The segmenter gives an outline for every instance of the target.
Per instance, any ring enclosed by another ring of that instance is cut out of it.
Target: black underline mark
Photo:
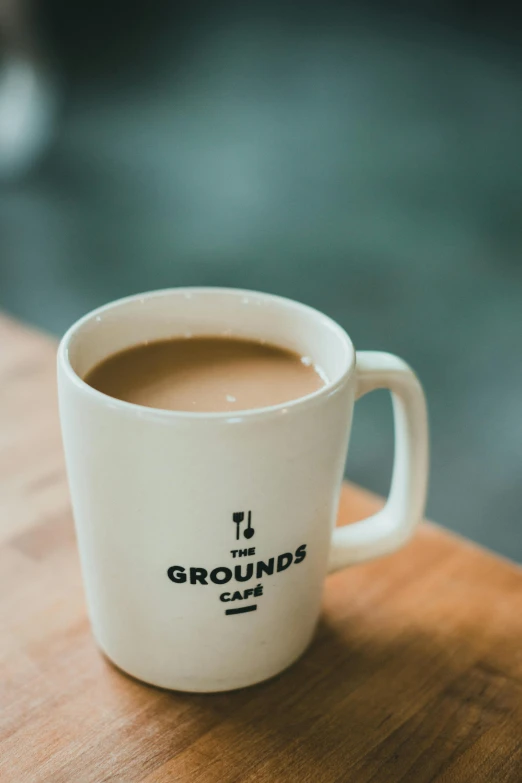
[[[235,608],[227,609],[225,612],[226,615],[231,615],[238,614],[255,611],[257,610],[257,605],[251,605]]]

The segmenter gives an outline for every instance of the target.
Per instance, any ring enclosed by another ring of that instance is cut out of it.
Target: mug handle
[[[385,388],[391,391],[393,405],[395,437],[395,453],[390,493],[386,504],[382,510],[367,519],[334,530],[329,563],[329,572],[392,552],[408,542],[424,513],[428,478],[428,429],[425,396],[419,381],[409,366],[401,359],[389,353],[360,351],[356,355],[356,399],[376,389]]]

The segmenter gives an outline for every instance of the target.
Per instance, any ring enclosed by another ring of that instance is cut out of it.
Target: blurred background
[[[348,330],[358,348],[398,352],[417,370],[428,394],[432,432],[432,476],[428,516],[510,557],[522,561],[522,366],[520,350],[522,331],[522,8],[503,4],[459,2],[228,2],[178,3],[155,0],[140,4],[78,0],[74,2],[0,0],[0,309],[57,335],[84,312],[115,297],[159,287],[203,284],[261,289],[305,301],[329,314]],[[379,391],[357,404],[347,477],[375,491],[388,492],[393,444],[389,398]]]

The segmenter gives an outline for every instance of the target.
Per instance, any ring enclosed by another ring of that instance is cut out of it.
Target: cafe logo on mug
[[[261,560],[233,564],[229,566],[219,566],[211,570],[194,566],[171,565],[167,570],[167,576],[173,583],[197,585],[228,585],[228,589],[220,594],[220,601],[227,604],[262,597],[264,585],[260,582],[254,587],[239,589],[241,583],[248,582],[252,579],[259,580],[266,576],[271,576],[282,572],[293,566],[300,564],[306,557],[306,544],[302,544],[292,552],[286,552]],[[252,524],[252,513],[240,511],[232,513],[232,520],[235,526],[235,540],[240,541],[242,537],[250,541],[255,535],[255,529]],[[255,557],[256,553],[255,545],[243,548],[239,547],[229,551],[233,560],[249,557]],[[241,614],[257,610],[257,603],[242,604],[225,609],[225,615]],[[240,526],[246,521],[247,525]]]

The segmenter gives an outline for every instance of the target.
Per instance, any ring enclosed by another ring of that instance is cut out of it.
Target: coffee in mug
[[[275,405],[306,396],[325,385],[324,373],[315,365],[310,357],[303,357],[291,351],[264,342],[228,337],[208,337],[204,336],[161,340],[141,343],[107,357],[88,372],[84,379],[91,387],[117,399],[149,407],[178,411],[209,412],[238,411]]]

